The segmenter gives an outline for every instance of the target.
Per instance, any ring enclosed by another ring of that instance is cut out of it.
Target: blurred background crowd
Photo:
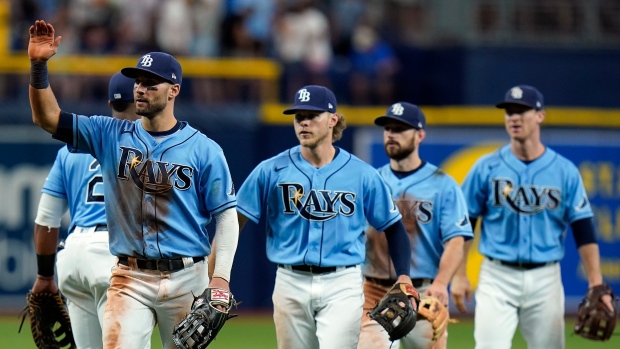
[[[620,47],[620,0],[282,0],[11,0],[10,15],[11,49],[16,52],[25,50],[28,42],[28,27],[37,19],[44,19],[53,24],[63,40],[58,54],[115,55],[132,55],[137,57],[149,51],[164,51],[179,57],[187,56],[209,58],[266,58],[276,60],[282,68],[279,86],[281,102],[288,102],[298,87],[308,84],[323,84],[336,90],[339,100],[352,105],[385,105],[402,96],[397,91],[403,87],[402,79],[415,79],[416,72],[425,64],[418,53],[430,47],[529,47],[607,49]],[[202,79],[184,86],[186,95],[200,103],[255,102],[262,100],[261,85],[250,81],[219,81],[215,79]],[[107,81],[83,76],[72,80],[67,88],[57,87],[61,99],[74,100],[99,99]],[[419,93],[418,103],[432,104],[434,100]],[[12,91],[4,89],[5,96]]]

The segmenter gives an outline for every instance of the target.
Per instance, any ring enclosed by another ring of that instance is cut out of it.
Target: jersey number
[[[95,175],[90,179],[88,183],[87,194],[87,198],[86,203],[90,204],[97,203],[104,203],[104,194],[95,194],[95,189],[97,185],[103,183],[103,179],[102,175]],[[97,160],[95,160],[90,164],[89,170],[94,171],[100,166]]]

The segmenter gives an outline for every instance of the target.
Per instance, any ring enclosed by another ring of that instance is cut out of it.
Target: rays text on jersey
[[[541,212],[545,209],[555,210],[561,203],[561,191],[559,188],[534,185],[527,185],[515,187],[511,179],[503,178],[491,178],[493,205],[498,206],[508,205],[514,211],[518,213],[529,214],[535,214]]]
[[[326,221],[335,217],[339,214],[346,216],[352,216],[355,212],[355,201],[356,197],[355,193],[344,191],[320,190],[311,189],[309,193],[304,193],[304,187],[298,183],[280,183],[276,185],[281,188],[282,200],[285,214],[298,214],[306,220],[319,221]]]
[[[428,223],[432,220],[433,216],[433,202],[426,200],[419,200],[408,197],[397,199],[395,203],[402,215],[404,220],[409,220],[416,221],[422,223]]]
[[[137,187],[146,193],[151,193],[153,194],[166,192],[174,188],[181,190],[186,190],[191,187],[192,182],[191,180],[194,170],[189,166],[178,164],[173,164],[165,162],[148,159],[144,160],[143,154],[140,150],[133,148],[121,146],[122,153],[119,161],[118,174],[118,178],[124,180],[131,179]]]

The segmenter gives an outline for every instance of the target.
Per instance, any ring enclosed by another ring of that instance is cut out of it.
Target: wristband
[[[31,60],[31,65],[30,84],[33,88],[38,89],[44,89],[49,86],[48,75],[47,62],[32,62]]]
[[[38,275],[49,277],[54,275],[54,269],[56,253],[48,255],[41,255],[37,254],[37,271]]]

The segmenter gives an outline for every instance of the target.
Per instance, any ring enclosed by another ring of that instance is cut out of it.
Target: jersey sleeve
[[[219,151],[215,155],[214,159],[206,166],[201,176],[201,191],[205,198],[206,209],[212,216],[228,208],[236,206],[236,197],[233,183],[227,163],[223,151]]]
[[[74,114],[73,123],[73,142],[71,145],[71,152],[82,153],[88,153],[97,159],[105,150],[104,144],[108,145],[117,143],[115,139],[106,139],[106,137],[114,137],[118,134],[114,129],[121,121],[112,117],[100,116],[93,116],[89,117],[82,115],[78,115]]]
[[[67,189],[63,177],[64,169],[63,171],[64,161],[65,155],[68,154],[67,148],[63,146],[58,152],[56,158],[52,167],[46,179],[42,188],[41,192],[58,198],[67,199]]]
[[[440,206],[441,208],[440,227],[442,243],[446,243],[450,239],[456,236],[463,236],[467,240],[474,237],[469,219],[466,201],[461,190],[455,182],[452,181],[445,184],[446,186],[442,194]]]
[[[266,176],[263,169],[265,167],[261,164],[255,168],[246,179],[240,188],[237,197],[238,203],[237,210],[256,224],[260,219],[262,211],[262,201],[264,196],[263,193],[265,186]]]
[[[486,174],[483,171],[483,162],[480,160],[475,163],[466,176],[462,185],[462,190],[468,211],[470,217],[475,218],[479,217],[482,213],[487,195],[488,188],[485,178]]]
[[[364,205],[364,209],[368,223],[378,231],[383,231],[402,217],[397,207],[392,199],[390,191],[387,185],[376,170],[372,169],[372,173],[368,178],[366,185],[365,195],[363,203]]]
[[[567,219],[570,224],[581,219],[594,217],[581,176],[577,168],[573,166],[569,166],[570,170],[567,175],[568,177],[566,183],[567,187],[564,192],[568,193],[567,208]]]

